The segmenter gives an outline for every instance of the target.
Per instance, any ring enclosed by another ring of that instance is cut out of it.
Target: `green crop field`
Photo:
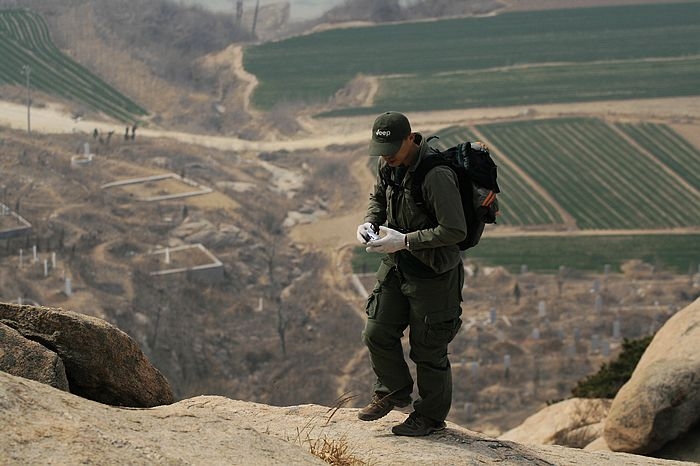
[[[624,262],[634,259],[640,260],[656,266],[660,270],[682,273],[697,272],[700,264],[700,235],[617,235],[600,237],[555,237],[493,238],[485,237],[478,247],[467,253],[468,256],[486,265],[506,265],[511,272],[519,271],[521,265],[527,265],[530,271],[556,272],[561,265],[579,270],[602,272],[605,264],[611,265],[611,271],[618,271]]]
[[[617,124],[616,126],[651,153],[662,163],[691,186],[700,189],[700,151],[682,138],[665,124],[640,123],[638,124]]]
[[[148,112],[76,62],[60,52],[52,42],[46,23],[40,15],[27,10],[2,10],[0,14],[0,77],[0,83],[23,86],[27,83],[23,68],[30,67],[30,87],[54,95],[83,104],[87,107],[124,122],[135,122]]]
[[[552,196],[576,221],[579,229],[657,229],[700,226],[700,187],[697,183],[685,185],[679,182],[680,173],[692,172],[698,163],[698,154],[679,136],[666,128],[668,141],[687,148],[687,154],[673,158],[676,152],[666,147],[666,157],[661,156],[646,144],[643,138],[636,147],[612,127],[600,119],[586,118],[563,119],[522,121],[478,126],[476,127],[495,148],[511,163],[517,165]],[[513,194],[516,198],[522,195],[521,186],[515,185]],[[509,168],[505,163],[501,173]],[[674,161],[674,166],[667,165],[668,161]],[[658,145],[665,143],[659,139]]]
[[[602,272],[606,264],[610,265],[613,272],[619,271],[622,264],[633,259],[640,260],[656,266],[658,270],[682,274],[699,272],[700,260],[700,234],[678,235],[638,235],[582,236],[521,237],[489,237],[487,230],[480,243],[474,248],[466,251],[465,256],[471,260],[487,266],[503,266],[513,273],[520,271],[522,265],[526,265],[529,271],[549,273],[557,272],[561,266],[585,272]],[[353,259],[353,270],[357,273],[369,273],[377,269],[381,255],[368,253],[361,247],[357,247]]]
[[[700,95],[700,2],[690,2],[509,13],[490,17],[450,19],[438,21],[331,30],[247,48],[244,60],[245,68],[258,77],[260,84],[254,95],[254,103],[264,109],[282,101],[324,102],[357,75],[380,76],[380,90],[372,107],[342,109],[331,114],[377,113],[387,108],[399,108],[406,111],[545,103]]]
[[[555,207],[529,186],[525,180],[514,171],[508,169],[499,163],[498,155],[494,152],[493,156],[496,163],[500,165],[498,169],[498,183],[509,188],[499,195],[499,204],[501,208],[497,223],[509,225],[554,225],[564,223]],[[470,128],[457,127],[449,127],[435,134],[440,138],[433,146],[444,149],[463,141],[476,141],[480,139]]]
[[[605,264],[611,265],[611,271],[619,271],[622,264],[627,261],[637,259],[656,266],[660,270],[686,273],[690,270],[697,273],[700,262],[700,235],[634,235],[562,237],[491,238],[487,237],[473,250],[467,252],[467,256],[487,265],[506,265],[511,272],[517,272],[524,263],[532,271],[555,272],[561,265],[578,270],[602,272]]]

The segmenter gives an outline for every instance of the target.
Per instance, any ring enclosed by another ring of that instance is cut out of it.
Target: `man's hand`
[[[357,227],[357,237],[358,241],[362,244],[367,244],[372,237],[370,234],[375,235],[372,223],[367,222],[362,224]]]
[[[368,242],[367,252],[384,253],[393,253],[401,250],[406,249],[405,238],[405,234],[384,226],[379,226],[380,232],[384,232],[385,235],[379,239]]]

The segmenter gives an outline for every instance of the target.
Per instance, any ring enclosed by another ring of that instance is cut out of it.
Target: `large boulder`
[[[0,321],[16,330],[25,337],[39,343],[57,354],[63,362],[71,393],[106,404],[129,407],[150,407],[173,403],[174,397],[168,382],[148,360],[134,341],[125,333],[101,319],[56,308],[25,306],[0,303]]]
[[[602,435],[604,420],[612,400],[600,399],[571,398],[551,405],[541,410],[529,417],[520,425],[502,434],[498,440],[509,440],[524,444],[559,445],[576,448],[582,448]]]
[[[63,363],[56,353],[49,350],[40,344],[23,337],[20,333],[0,322],[0,370],[13,375],[30,379],[50,385],[61,390],[68,391],[69,387]]]
[[[607,445],[614,451],[644,454],[652,453],[668,442],[679,437],[700,421],[700,298],[674,315],[657,333],[641,358],[630,379],[620,390],[614,399],[605,426],[604,435]]]
[[[700,423],[693,429],[674,440],[668,443],[658,451],[654,452],[653,456],[660,458],[673,459],[692,462],[700,464]]]

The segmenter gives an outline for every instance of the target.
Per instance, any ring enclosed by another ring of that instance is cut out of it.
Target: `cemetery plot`
[[[152,253],[152,257],[155,257],[157,261],[157,267],[162,270],[190,268],[210,264],[215,262],[209,252],[200,245],[189,245],[185,246],[158,250]]]
[[[30,233],[32,226],[26,219],[14,212],[5,205],[0,202],[0,238],[8,238],[26,235]]]
[[[192,196],[211,193],[212,189],[200,185],[193,181],[175,174],[166,174],[147,177],[129,179],[103,184],[102,189],[114,188],[118,188],[125,192],[138,201],[158,201]]]
[[[31,88],[79,102],[93,109],[124,122],[131,123],[146,115],[147,111],[85,68],[65,55],[53,44],[46,24],[42,17],[30,10],[0,10],[0,34],[3,39],[0,43],[0,84],[7,84],[24,86],[26,82],[25,67],[29,68]]]
[[[150,275],[158,276],[189,272],[209,280],[215,280],[221,277],[223,273],[223,263],[201,244],[186,245],[172,248],[166,248],[155,251],[149,254],[147,258],[147,266]]]
[[[573,118],[516,122],[478,126],[478,130],[508,155],[509,160],[516,164],[555,198],[562,207],[576,219],[577,226],[582,229],[664,229],[678,227],[697,227],[700,216],[700,193],[696,190],[691,191],[680,185],[674,176],[660,166],[663,161],[643,153],[600,119]],[[693,163],[689,160],[677,160],[678,164]]]

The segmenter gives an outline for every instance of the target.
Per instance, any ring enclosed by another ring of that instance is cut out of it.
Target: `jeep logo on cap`
[[[384,130],[378,129],[375,134],[379,137],[388,137],[391,135],[391,131],[389,130]]]

